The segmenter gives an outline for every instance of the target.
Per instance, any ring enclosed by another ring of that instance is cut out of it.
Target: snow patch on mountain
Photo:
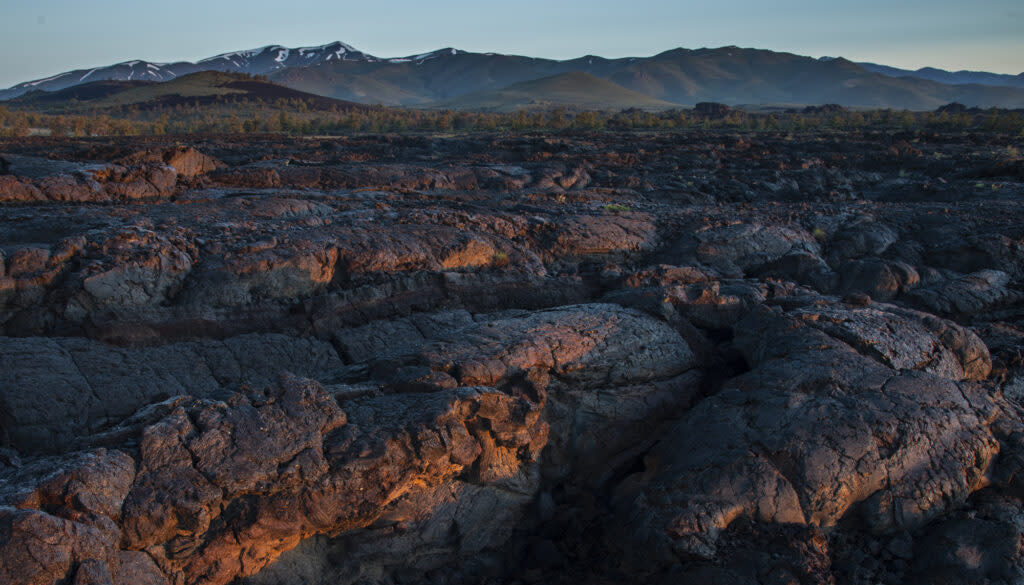
[[[246,51],[238,51],[220,54],[215,56],[197,61],[197,64],[207,63],[219,60],[227,60],[232,61],[238,59],[248,59],[269,47],[265,47]]]
[[[442,57],[457,55],[466,52],[451,48],[445,48],[425,53],[399,58],[394,58],[386,60],[389,63],[403,63],[412,62],[421,63],[425,61]]]
[[[23,85],[35,86],[52,81],[71,75],[71,73],[63,73],[48,78],[27,82]]]

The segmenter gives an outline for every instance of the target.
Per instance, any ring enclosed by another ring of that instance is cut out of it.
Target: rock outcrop
[[[364,136],[329,139],[208,137],[188,147],[161,138],[77,139],[35,137],[0,143],[0,539],[0,582],[14,584],[181,585],[565,583],[1010,584],[1024,579],[1024,228],[1020,174],[1006,171],[1006,146],[1019,138],[986,134],[900,136],[762,132],[742,135],[695,130],[687,134]]]

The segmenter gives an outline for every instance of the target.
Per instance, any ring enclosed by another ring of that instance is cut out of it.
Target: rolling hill
[[[450,49],[425,54],[422,59],[409,60],[403,59],[369,62],[336,62],[276,72],[270,76],[272,80],[301,90],[347,100],[390,105],[417,106],[450,99],[473,92],[500,89],[517,82],[533,80],[574,70],[557,61],[517,56],[486,53],[472,53]]]
[[[183,76],[167,82],[139,81],[99,81],[71,87],[52,92],[34,91],[9,101],[10,106],[21,109],[30,109],[50,113],[69,113],[130,106],[143,109],[181,105],[206,105],[218,103],[228,104],[242,100],[272,102],[279,99],[301,100],[312,109],[348,109],[366,107],[359,104],[308,93],[244,75],[206,71]]]
[[[584,72],[574,71],[540,79],[516,83],[498,90],[488,90],[470,93],[453,99],[437,103],[434,107],[477,111],[510,112],[520,110],[547,110],[557,106],[586,110],[619,110],[631,108],[650,110],[670,109],[678,106],[625,88],[612,82]]]

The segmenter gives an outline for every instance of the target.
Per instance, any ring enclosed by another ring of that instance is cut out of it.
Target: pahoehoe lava
[[[1024,170],[1020,139],[967,133],[898,135],[869,132],[740,133],[696,130],[687,133],[501,134],[342,137],[26,138],[0,143],[0,583],[23,585],[530,583],[996,584],[1024,582]]]

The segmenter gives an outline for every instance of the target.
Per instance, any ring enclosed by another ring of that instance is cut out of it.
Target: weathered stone
[[[885,301],[890,300],[901,294],[913,290],[920,282],[920,276],[914,268],[906,263],[895,261],[885,261],[875,258],[848,261],[838,267],[839,281],[837,289],[840,294],[848,294],[858,292],[870,295],[874,299]]]
[[[162,137],[29,137],[5,142],[0,182],[0,582],[200,585],[231,582],[340,584],[549,582],[850,584],[1016,582],[1023,573],[1024,343],[1020,328],[1024,246],[1018,175],[976,170],[1011,168],[995,134],[927,132],[912,144],[873,132],[796,131],[735,134],[691,128],[688,132],[271,137],[205,137],[199,150]]]
[[[57,459],[36,460],[14,469],[0,469],[0,559],[0,580],[11,585],[47,585],[72,577],[83,583],[106,583],[119,566],[118,548],[121,536],[119,525],[121,506],[131,486],[135,471],[133,459],[123,452],[102,450],[76,454]]]
[[[1000,446],[985,424],[995,407],[981,388],[925,374],[894,371],[858,353],[850,346],[792,318],[765,311],[752,314],[737,326],[738,342],[755,370],[731,381],[722,392],[703,401],[686,414],[646,458],[647,470],[622,484],[616,497],[621,527],[613,531],[623,542],[644,543],[642,555],[623,549],[640,565],[649,560],[670,564],[684,558],[713,558],[721,532],[740,517],[762,523],[833,526],[850,514],[859,514],[874,531],[883,532],[916,527],[963,503],[972,492],[988,484],[987,474]]]
[[[81,339],[21,338],[0,338],[0,352],[8,363],[0,371],[0,427],[12,445],[27,452],[51,452],[66,449],[75,443],[76,438],[120,421],[147,404],[177,395],[211,396],[227,385],[246,383],[259,387],[274,383],[281,372],[288,371],[307,376],[323,376],[342,365],[329,344],[308,339],[297,339],[281,335],[247,335],[220,341],[186,342],[160,347],[133,349],[119,348]]]
[[[987,313],[996,313],[1020,303],[1024,296],[1021,292],[1009,288],[1010,276],[1002,271],[986,270],[943,281],[914,291],[907,297],[914,303],[924,309],[943,315],[958,317],[964,317]]]

